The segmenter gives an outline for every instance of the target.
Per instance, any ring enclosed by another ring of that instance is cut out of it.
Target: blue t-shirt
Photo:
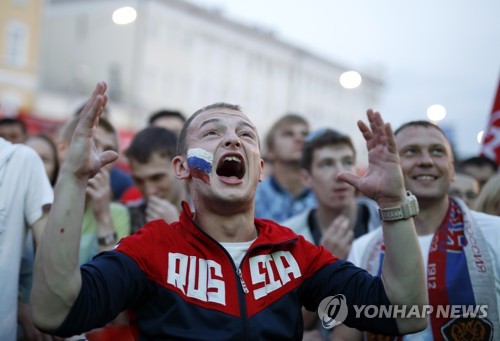
[[[274,177],[271,176],[265,179],[258,185],[255,197],[255,216],[258,218],[269,219],[279,223],[308,209],[316,206],[316,200],[312,191],[306,189],[294,197],[285,189],[280,186]]]

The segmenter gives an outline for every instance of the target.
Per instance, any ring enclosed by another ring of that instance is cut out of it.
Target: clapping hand
[[[94,137],[97,124],[100,116],[107,102],[107,97],[105,93],[107,87],[105,82],[99,82],[96,86],[94,91],[89,99],[86,103],[80,115],[80,120],[75,131],[74,135],[67,153],[65,162],[62,171],[67,171],[74,175],[79,180],[86,180],[98,173],[101,168],[117,159],[119,155],[114,151],[109,150],[99,153],[95,145]]]
[[[352,172],[343,172],[339,174],[338,178],[350,184],[365,195],[377,201],[380,207],[390,207],[399,206],[406,196],[402,172],[400,167],[400,163],[394,135],[389,124],[384,122],[379,113],[369,109],[367,115],[369,126],[362,121],[358,121],[358,126],[366,142],[368,153],[369,166],[365,174],[361,177]]]

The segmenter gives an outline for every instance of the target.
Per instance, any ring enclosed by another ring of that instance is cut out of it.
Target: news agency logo
[[[470,324],[471,320],[492,324],[486,320],[488,313],[488,305],[425,305],[421,306],[413,305],[390,305],[386,306],[368,305],[353,305],[356,319],[363,318],[423,318],[432,314],[437,318],[452,319],[452,321],[460,321],[465,319]],[[325,297],[320,303],[318,307],[318,314],[322,324],[325,329],[330,329],[344,322],[347,317],[348,309],[345,295],[339,294],[338,295]]]
[[[340,294],[333,296],[329,296],[323,299],[320,303],[318,307],[318,314],[322,324],[325,329],[330,329],[344,322],[347,316],[348,310],[345,295]]]

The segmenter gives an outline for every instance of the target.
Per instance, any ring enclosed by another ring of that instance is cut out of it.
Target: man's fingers
[[[150,203],[149,201],[147,205],[146,211],[151,214],[157,214],[158,212],[158,206]]]
[[[86,190],[87,196],[88,194],[91,198],[95,198],[97,195],[97,190],[93,188],[88,186],[86,189]]]
[[[153,209],[148,206],[148,208],[146,210],[146,219],[148,222],[152,220],[155,220],[159,218],[159,216],[155,209]]]
[[[170,223],[178,220],[179,210],[169,201],[156,196],[152,196],[148,198],[146,213],[147,220],[150,221],[154,219],[162,219]]]
[[[332,225],[335,226],[335,227],[334,231],[336,238],[341,238],[347,234],[349,230],[349,223],[350,223],[348,218],[342,215],[342,216],[337,217],[334,221]]]
[[[147,214],[152,215],[150,216],[158,217],[161,211],[161,206],[157,203],[149,201],[148,202],[146,209]]]
[[[347,246],[351,244],[353,240],[354,236],[354,232],[351,230],[347,230],[340,238],[340,242],[338,242],[342,245],[346,245]]]
[[[97,121],[105,106],[107,102],[107,97],[105,93],[107,86],[105,82],[98,82],[91,96],[85,105],[80,115],[82,116],[81,119],[87,128],[91,128],[97,124]]]
[[[81,114],[87,113],[92,106],[95,99],[99,91],[99,87],[100,83],[101,82],[97,83],[90,97],[86,102],[82,110]]]
[[[326,230],[323,235],[324,239],[328,239],[337,240],[345,235],[349,229],[349,224],[350,222],[348,218],[343,215],[341,215],[334,219],[330,225]]]
[[[114,151],[110,150],[107,150],[100,154],[99,157],[102,167],[106,166],[106,165],[115,161],[118,159],[118,153]]]
[[[99,118],[104,109],[104,107],[107,102],[107,96],[103,94],[98,94],[95,99],[88,115],[88,119],[91,123],[90,127],[92,127],[96,126]]]
[[[95,190],[97,186],[97,180],[96,182],[95,178],[92,178],[88,180],[87,185],[87,189],[91,189]]]
[[[158,196],[154,195],[150,195],[148,198],[147,203],[148,201],[148,205],[160,203],[158,202],[161,200]]]
[[[338,174],[337,179],[341,181],[343,181],[349,184],[358,190],[360,189],[360,182],[362,179],[360,176],[352,172],[349,172],[345,171]]]
[[[391,126],[390,123],[386,123],[385,126],[386,136],[387,134],[388,148],[389,152],[396,154],[398,154],[395,136]]]
[[[372,136],[372,131],[371,133],[370,129],[366,123],[360,120],[357,123],[358,127],[364,138],[367,143],[371,140]]]

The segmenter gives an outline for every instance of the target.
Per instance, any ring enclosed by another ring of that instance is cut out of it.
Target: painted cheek
[[[188,150],[188,166],[190,171],[190,175],[194,178],[201,179],[205,184],[210,184],[210,174],[212,170],[213,160],[213,154],[201,148],[193,148]]]

